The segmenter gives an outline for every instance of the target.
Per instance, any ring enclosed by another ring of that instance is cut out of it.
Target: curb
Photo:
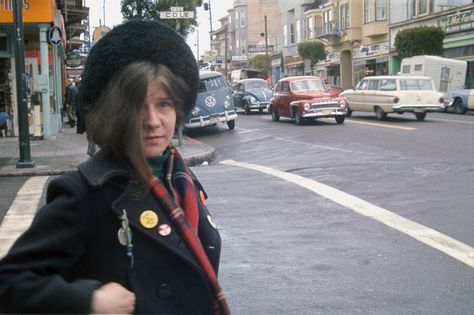
[[[73,171],[77,170],[77,165],[69,165],[64,167],[56,169],[51,169],[50,167],[38,166],[35,168],[16,169],[18,168],[10,169],[0,169],[0,177],[19,177],[23,176],[27,177],[38,176],[53,176],[60,175],[64,173]],[[199,166],[205,162],[211,163],[217,156],[216,152],[214,148],[212,148],[204,152],[184,157],[184,159],[190,167]]]

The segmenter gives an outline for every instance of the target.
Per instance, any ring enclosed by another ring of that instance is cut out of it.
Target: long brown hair
[[[153,81],[166,90],[173,102],[176,109],[176,122],[177,126],[183,122],[184,116],[183,96],[189,92],[189,87],[182,78],[175,75],[165,66],[160,64],[156,65],[146,61],[140,61],[131,63],[113,77],[102,92],[96,104],[91,104],[87,117],[87,132],[90,138],[100,147],[103,154],[109,158],[123,158],[129,161],[137,171],[142,181],[147,184],[152,171],[142,151],[142,116],[141,112],[147,93],[149,83]]]

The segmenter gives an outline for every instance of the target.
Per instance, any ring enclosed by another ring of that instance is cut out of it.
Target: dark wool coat
[[[87,314],[90,310],[93,290],[108,282],[118,282],[136,294],[136,313],[147,314],[211,314],[213,296],[211,287],[203,271],[191,254],[174,225],[151,193],[144,193],[136,181],[130,179],[130,169],[123,163],[110,163],[99,155],[79,166],[79,171],[60,176],[50,183],[47,193],[47,204],[38,211],[30,228],[20,237],[7,255],[0,262],[0,312],[11,313],[53,313],[57,314],[74,313]],[[220,254],[220,237],[200,196],[201,186],[195,178],[196,196],[200,210],[199,236],[206,252],[217,273]],[[120,218],[125,208],[133,235],[133,268],[125,247],[119,243],[117,233],[122,224]],[[158,224],[153,228],[145,228],[140,222],[140,213],[150,209],[158,215]],[[172,232],[166,236],[159,235],[158,226],[168,223]]]

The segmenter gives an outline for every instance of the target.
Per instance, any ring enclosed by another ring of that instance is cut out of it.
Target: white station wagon
[[[378,120],[384,120],[387,114],[396,112],[400,114],[408,112],[414,113],[418,121],[424,120],[427,112],[438,112],[444,110],[444,99],[443,94],[436,91],[433,79],[429,77],[407,76],[377,76],[365,77],[356,85],[355,89],[347,89],[339,95],[346,99],[349,107],[347,111],[347,116],[350,117],[353,111],[374,112]]]

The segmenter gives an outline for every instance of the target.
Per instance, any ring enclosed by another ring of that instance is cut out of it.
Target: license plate
[[[214,116],[210,116],[210,124],[214,124],[218,123],[218,116],[216,115]]]
[[[332,110],[330,109],[324,109],[323,112],[324,115],[328,115],[332,114]]]

